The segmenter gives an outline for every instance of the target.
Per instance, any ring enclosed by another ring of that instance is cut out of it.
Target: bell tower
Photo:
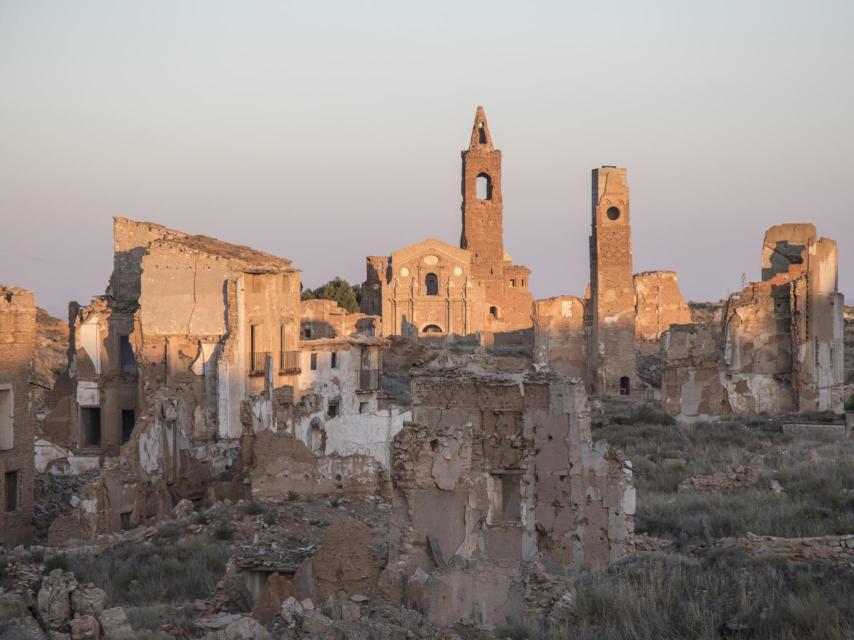
[[[491,288],[489,281],[494,280],[499,287],[503,277],[504,254],[503,237],[503,206],[501,180],[501,151],[494,149],[483,106],[477,106],[469,147],[462,152],[462,230],[460,247],[472,252],[472,276],[487,281],[487,289]]]
[[[590,242],[590,258],[591,324],[589,353],[590,381],[593,392],[604,395],[631,395],[636,383],[635,324],[635,296],[633,275],[630,217],[630,200],[626,169],[608,166],[592,170],[592,218]]]

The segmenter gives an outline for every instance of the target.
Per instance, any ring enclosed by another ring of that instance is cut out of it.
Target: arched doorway
[[[422,334],[438,334],[443,333],[442,328],[435,324],[429,324],[422,328]]]

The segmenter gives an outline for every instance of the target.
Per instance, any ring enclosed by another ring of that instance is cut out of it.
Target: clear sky
[[[854,3],[850,0],[682,0],[583,2],[377,1],[373,2],[0,0],[0,282],[34,289],[41,305],[64,317],[66,301],[103,293],[112,265],[111,217],[120,214],[251,246],[292,259],[309,287],[335,276],[362,281],[365,255],[383,255],[432,235],[456,245],[460,231],[460,152],[467,144],[476,105],[484,104],[494,141],[504,154],[505,244],[516,262],[532,267],[534,295],[581,294],[587,282],[591,168],[604,164],[627,166],[631,188],[635,270],[676,269],[686,298],[718,299],[739,288],[742,274],[757,280],[763,231],[774,223],[810,221],[840,244],[840,288],[854,297],[854,36]]]

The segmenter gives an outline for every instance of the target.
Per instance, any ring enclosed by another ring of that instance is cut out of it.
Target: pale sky
[[[604,164],[627,166],[630,175],[635,270],[676,269],[686,298],[716,300],[739,288],[742,274],[757,280],[763,230],[782,222],[814,222],[821,234],[839,241],[840,288],[854,298],[854,215],[849,191],[854,184],[854,3],[849,0],[773,0],[553,2],[378,1],[374,2],[0,0],[0,282],[34,289],[40,305],[64,317],[67,302],[103,293],[112,265],[111,217],[119,214],[243,244],[292,259],[312,288],[337,275],[359,283],[365,276],[365,255],[382,255],[431,236],[457,245],[460,232],[460,151],[467,146],[476,105],[484,104],[495,144],[504,154],[505,245],[516,262],[533,268],[531,285],[536,297],[582,293],[587,282],[591,168]]]

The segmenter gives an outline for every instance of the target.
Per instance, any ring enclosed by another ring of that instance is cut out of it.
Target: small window
[[[18,471],[9,471],[4,474],[5,509],[6,512],[14,512],[18,510]]]
[[[121,373],[126,374],[135,375],[137,372],[137,365],[132,347],[129,339],[129,335],[119,335],[120,347],[120,351]]]
[[[363,401],[359,403],[359,412],[360,414],[364,414],[368,413],[368,402],[364,401]]]
[[[521,519],[521,482],[522,474],[515,470],[495,472],[492,477],[491,516],[492,523],[518,523]]]
[[[84,407],[80,409],[80,421],[82,446],[87,447],[95,447],[100,446],[101,440],[101,413],[99,407]]]
[[[514,279],[510,279],[510,283],[509,283],[511,288],[515,288],[516,286],[516,280]]]
[[[13,393],[11,388],[4,388],[0,390],[0,450],[11,450],[14,446],[14,410]]]
[[[498,310],[496,306],[491,306],[489,310],[490,315],[497,320],[498,316]]]
[[[333,351],[331,354],[331,359],[330,364],[331,368],[337,368],[338,366],[338,353]]]
[[[340,399],[328,400],[327,413],[327,418],[334,418],[339,415],[340,405]]]
[[[425,278],[426,295],[431,296],[438,296],[439,287],[438,276],[434,273],[428,273]]]
[[[521,287],[525,288],[524,287],[526,286],[526,282],[525,279],[521,279]]]
[[[313,337],[313,333],[311,325],[307,325],[303,327],[303,337],[307,339],[311,339]]]
[[[492,200],[492,179],[487,173],[480,173],[476,178],[476,197],[480,200]]]
[[[133,528],[132,523],[131,517],[133,512],[128,511],[120,514],[120,525],[122,530],[129,530]]]
[[[610,220],[614,221],[618,220],[620,216],[620,212],[619,208],[615,207],[610,207],[607,211],[607,216]]]
[[[318,357],[316,352],[310,354],[310,369],[313,370],[317,370],[317,361]]]
[[[620,395],[626,396],[630,396],[630,379],[627,375],[620,378]]]
[[[486,132],[483,121],[478,126],[478,134],[479,144],[487,144]]]
[[[122,431],[122,436],[121,443],[126,444],[129,440],[135,425],[136,417],[136,412],[132,409],[124,409],[121,411]]]

